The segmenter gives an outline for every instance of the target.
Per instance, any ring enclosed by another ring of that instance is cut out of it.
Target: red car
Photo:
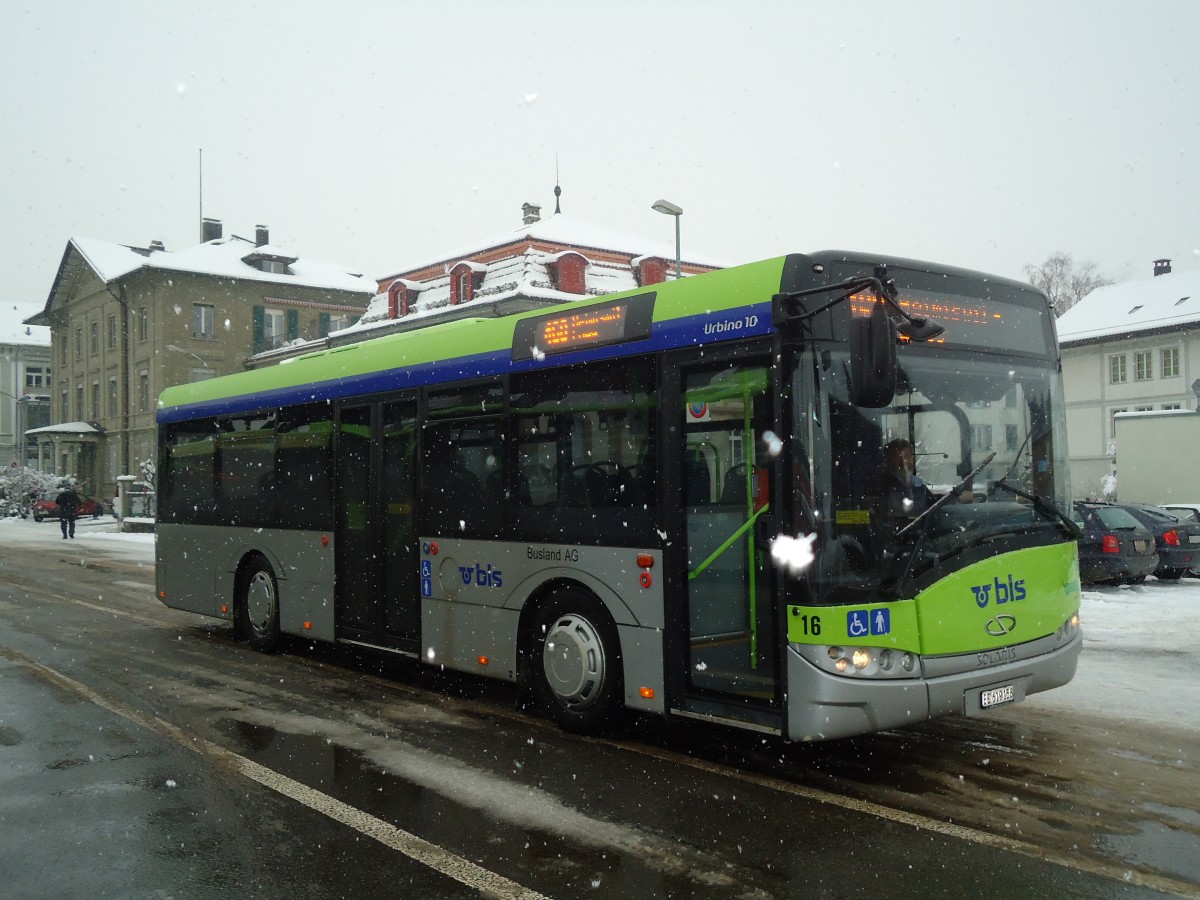
[[[48,493],[43,495],[42,499],[36,502],[33,507],[33,516],[36,522],[40,522],[47,518],[59,519],[59,511],[56,501],[57,493]],[[100,517],[104,512],[102,505],[94,499],[81,497],[77,515],[78,518],[89,516],[96,518]]]

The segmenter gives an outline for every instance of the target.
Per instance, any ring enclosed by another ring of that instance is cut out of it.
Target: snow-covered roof
[[[1072,307],[1056,321],[1060,342],[1066,344],[1093,341],[1144,331],[1193,325],[1200,327],[1200,271],[1181,271],[1162,274],[1145,279],[1104,286],[1096,289]]]
[[[381,281],[440,262],[451,265],[485,250],[526,239],[629,254],[633,256],[655,256],[674,261],[676,253],[675,245],[647,239],[575,219],[560,213],[510,231],[464,245],[434,260],[419,261],[399,268],[389,275],[382,276]],[[696,255],[689,252],[683,261],[715,268],[724,268],[730,265],[729,261]]]
[[[586,295],[557,290],[547,267],[557,261],[563,254],[527,249],[520,254],[499,260],[486,267],[484,277],[475,291],[472,302],[461,307],[467,309],[485,302],[491,304],[517,297],[554,302],[582,301],[618,291],[633,290],[638,286],[632,269],[627,265],[588,262],[585,272]],[[411,289],[420,289],[405,321],[439,314],[450,310],[451,280],[448,274],[422,283],[404,282]],[[387,292],[375,296],[358,322],[337,333],[341,335],[370,330],[395,321],[388,317],[389,307]]]
[[[70,243],[104,282],[111,282],[143,267],[169,271],[188,272],[248,280],[274,282],[282,284],[369,293],[376,291],[376,282],[338,264],[297,256],[274,245],[257,247],[253,241],[232,235],[174,251],[163,249],[144,249],[87,238],[72,238]],[[287,273],[266,272],[251,265],[244,259],[255,256],[291,260]]]
[[[35,346],[49,348],[51,344],[51,331],[49,327],[36,325],[27,325],[20,321],[3,319],[0,323],[0,346]]]

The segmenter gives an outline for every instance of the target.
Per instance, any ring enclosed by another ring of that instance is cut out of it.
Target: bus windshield
[[[1072,528],[1061,512],[1069,508],[1060,377],[1053,362],[976,353],[966,354],[943,347],[903,345],[898,354],[899,381],[891,404],[881,409],[863,409],[850,404],[847,381],[848,359],[838,350],[820,349],[802,356],[795,373],[796,439],[803,474],[796,481],[797,522],[819,534],[817,563],[812,574],[818,603],[873,602],[913,597],[924,586],[964,565],[1012,549],[1058,541]]]

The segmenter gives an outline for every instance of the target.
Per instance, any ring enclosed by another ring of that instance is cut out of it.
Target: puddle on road
[[[1106,851],[1130,864],[1195,883],[1200,883],[1200,834],[1171,827],[1162,821],[1142,821],[1135,823],[1139,833],[1128,835],[1110,835],[1100,839],[1097,844]],[[1191,813],[1192,819],[1197,818],[1196,813]]]

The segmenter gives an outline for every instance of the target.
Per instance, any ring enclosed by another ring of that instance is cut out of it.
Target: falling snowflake
[[[776,565],[792,574],[798,574],[809,568],[814,561],[813,544],[817,535],[813,534],[805,537],[793,537],[786,535],[779,535],[771,542],[771,556]]]

